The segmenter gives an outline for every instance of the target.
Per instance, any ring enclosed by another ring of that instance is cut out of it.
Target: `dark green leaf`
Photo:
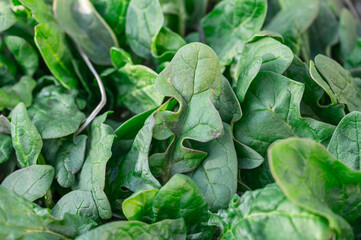
[[[29,118],[28,113],[24,104],[20,102],[13,110],[10,115],[11,119],[11,133],[13,146],[15,150],[18,162],[21,167],[25,167],[36,164],[39,155],[43,144],[41,137],[35,126]]]
[[[11,156],[13,149],[12,145],[12,141],[11,136],[10,136],[0,133],[0,164],[1,164],[9,160]]]
[[[42,89],[40,93],[36,97],[33,104],[29,110],[29,114],[33,122],[39,131],[43,139],[48,139],[57,138],[69,135],[77,131],[80,124],[85,118],[85,114],[79,111],[74,98],[76,96],[76,92],[72,91],[68,91],[63,88],[54,86],[50,86]]]

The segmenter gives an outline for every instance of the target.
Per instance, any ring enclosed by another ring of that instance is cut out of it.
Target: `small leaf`
[[[44,196],[50,187],[52,183],[54,176],[54,168],[49,165],[32,165],[32,166],[21,169],[14,172],[5,178],[1,185],[8,189],[13,191],[21,196],[22,196],[30,201],[34,201]]]
[[[59,82],[66,88],[76,88],[77,82],[72,66],[72,55],[70,50],[66,42],[65,35],[58,26],[55,27],[51,25],[45,24],[40,24],[35,27],[35,42],[45,62],[49,69]]]
[[[157,92],[154,85],[156,79],[158,75],[151,69],[145,66],[141,65],[136,65],[126,64],[125,66],[117,70],[108,76],[114,84],[117,90],[117,101],[118,105],[122,105],[126,106],[129,110],[136,114],[152,109],[158,106],[163,102],[164,96]]]
[[[0,4],[0,33],[6,30],[16,23],[17,20],[15,14],[12,12],[10,3],[9,3],[6,1],[1,1]]]
[[[34,74],[38,67],[39,63],[39,58],[37,54],[33,48],[25,39],[15,36],[8,36],[5,38],[5,42],[8,48],[20,66],[24,74],[30,76],[30,77]]]
[[[115,68],[119,69],[126,65],[127,64],[133,64],[132,59],[130,54],[123,49],[115,47],[112,47],[110,51],[111,59],[112,63]]]
[[[21,167],[25,167],[30,166],[36,164],[39,155],[43,145],[42,139],[35,126],[29,118],[28,113],[24,104],[20,102],[13,110],[10,115],[11,119],[11,133],[13,146],[15,150],[18,162]]]
[[[79,135],[74,139],[72,138],[65,141],[57,152],[56,157],[56,163],[55,167],[56,171],[56,177],[59,184],[63,187],[68,187],[72,186],[75,182],[75,173],[79,172],[83,164],[85,153],[87,136],[83,135]]]
[[[1,89],[0,90],[0,108],[3,107],[14,108],[18,103],[23,102],[27,108],[28,107],[32,104],[33,97],[32,96],[32,92],[36,85],[36,81],[31,78],[27,76],[23,76],[17,83],[12,86],[6,86]]]

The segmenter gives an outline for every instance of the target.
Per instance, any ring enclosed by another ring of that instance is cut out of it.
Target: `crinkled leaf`
[[[68,139],[64,142],[62,144],[56,155],[56,163],[55,167],[56,171],[56,178],[59,184],[63,187],[68,187],[72,186],[75,182],[75,174],[80,171],[83,164],[85,153],[87,136],[83,135],[80,135],[75,138]]]
[[[219,96],[222,89],[221,80],[221,72],[219,60],[214,51],[209,47],[200,43],[191,43],[180,49],[165,70],[160,73],[156,81],[156,89],[164,95],[173,97],[177,99],[179,103],[179,108],[177,112],[169,111],[163,111],[157,112],[154,116],[156,120],[153,136],[158,140],[173,139],[166,152],[161,154],[156,155],[159,167],[162,169],[161,177],[164,183],[174,174],[179,173],[189,172],[195,169],[207,155],[203,151],[192,149],[185,146],[186,139],[190,139],[199,142],[208,142],[222,135],[223,131],[222,121],[220,116],[210,99],[212,95]]]
[[[129,211],[124,212],[129,219],[138,220],[151,220],[152,222],[156,222],[167,219],[174,219],[183,218],[187,227],[188,238],[192,239],[192,236],[198,236],[198,239],[208,239],[213,235],[212,228],[207,227],[207,223],[209,216],[208,207],[195,183],[187,176],[180,174],[175,174],[159,191],[155,190],[153,191],[146,190],[141,193],[137,193],[128,198],[124,203],[123,208],[126,206]],[[140,197],[145,198],[143,203],[139,204],[136,200]]]
[[[361,133],[358,132],[361,126],[361,112],[352,112],[344,117],[336,128],[328,146],[328,151],[347,166],[352,169],[359,170],[361,169]]]
[[[218,239],[249,239],[270,240],[277,239],[281,240],[292,239],[332,239],[335,234],[333,230],[329,228],[327,220],[323,217],[312,213],[294,204],[288,200],[281,190],[276,184],[271,184],[262,189],[253,191],[248,191],[240,197],[236,194],[230,202],[228,210],[220,210],[216,216],[215,213],[209,221],[210,224],[221,228],[221,237]]]
[[[279,139],[295,136],[310,138],[322,143],[327,144],[334,130],[334,126],[308,118],[302,118],[300,115],[300,103],[304,89],[304,85],[294,81],[276,73],[268,72],[260,72],[256,78],[252,83],[247,93],[243,105],[242,103],[243,116],[239,121],[235,123],[234,130],[235,138],[240,142],[246,145],[260,154],[261,156],[266,157],[266,151],[270,144]],[[249,180],[257,186],[262,186],[273,181],[268,169],[267,162],[255,170],[245,172],[249,176]]]
[[[138,55],[144,58],[149,59],[152,57],[151,52],[151,47],[154,40],[161,28],[163,24],[164,19],[161,7],[158,0],[133,0],[129,3],[126,19],[126,35],[128,43],[133,51]]]
[[[50,215],[48,209],[43,209],[24,198],[9,190],[2,186],[0,186],[0,232],[0,236],[12,237],[10,239],[66,239],[73,238],[87,231],[96,225],[95,221],[78,216],[67,214],[65,215],[63,220],[59,220]]]
[[[178,219],[176,220],[166,220],[156,223],[150,225],[137,221],[121,221],[109,223],[103,225],[76,238],[78,240],[96,240],[100,239],[115,240],[119,239],[140,240],[151,240],[155,239],[164,240],[170,239],[177,240],[186,240],[186,228],[182,219]]]
[[[277,182],[281,187],[287,198],[296,204],[310,211],[328,219],[330,228],[334,230],[337,234],[339,239],[353,239],[353,233],[350,226],[345,220],[351,224],[355,223],[355,220],[360,217],[361,187],[361,173],[350,169],[331,155],[323,146],[309,139],[301,139],[291,138],[291,139],[279,141],[270,147],[269,152],[269,164],[273,175]]]
[[[85,118],[85,114],[79,111],[74,98],[76,96],[76,92],[72,91],[68,91],[63,88],[54,86],[50,86],[42,89],[35,99],[33,104],[29,110],[29,114],[33,122],[39,131],[43,139],[60,138],[71,134],[78,130],[79,125]]]
[[[291,63],[293,59],[293,53],[289,48],[278,41],[269,37],[265,37],[258,40],[250,42],[244,48],[241,55],[237,58],[237,62],[232,65],[233,71],[233,86],[236,90],[236,94],[241,103],[244,99],[244,98],[251,83],[257,75],[259,71],[270,71],[281,74],[288,68]]]
[[[108,199],[104,192],[106,164],[112,154],[111,149],[115,135],[113,130],[110,126],[103,123],[106,119],[107,113],[105,113],[93,120],[91,127],[91,139],[90,150],[79,176],[79,189],[82,190],[90,191],[93,197],[99,213],[100,218],[105,219],[109,219],[112,215],[111,208]]]
[[[256,33],[261,30],[267,11],[267,0],[225,0],[218,3],[215,7],[207,16],[202,19],[202,25],[206,39],[206,41],[215,51],[219,57],[222,64],[227,65],[231,62],[236,55],[241,52],[244,45],[249,38]]]
[[[0,133],[0,164],[1,164],[9,160],[11,156],[13,149],[12,144],[12,140],[11,136],[4,134]]]
[[[50,187],[52,183],[54,176],[54,168],[49,165],[34,165],[18,170],[14,172],[5,178],[1,185],[6,188],[13,191],[21,196],[22,196],[30,201],[34,201],[39,198],[44,196]]]
[[[72,66],[72,55],[70,50],[66,42],[65,35],[59,27],[55,27],[51,25],[45,24],[40,24],[35,27],[35,42],[42,56],[42,57],[49,69],[59,82],[62,85],[67,88],[74,88],[77,86],[77,82]]]
[[[37,129],[30,119],[28,113],[24,104],[20,102],[13,110],[10,115],[11,119],[11,133],[13,146],[15,150],[18,162],[21,167],[25,167],[36,164],[39,155],[43,145],[42,139]]]
[[[89,58],[92,61],[97,64],[104,65],[111,65],[110,51],[111,47],[117,47],[118,43],[116,38],[110,27],[106,23],[103,18],[99,15],[89,0],[55,0],[53,4],[53,8],[55,16],[59,24],[67,34],[69,34],[72,38],[80,47]]]
[[[16,36],[8,36],[5,38],[5,42],[8,48],[11,52],[25,75],[31,76],[34,74],[38,67],[39,63],[39,58],[33,47],[24,39]]]
[[[117,70],[107,77],[113,82],[116,87],[117,91],[117,104],[126,106],[129,110],[136,114],[152,109],[160,105],[163,101],[164,97],[159,93],[155,89],[154,83],[158,75],[151,69],[145,66],[141,65],[136,65],[126,64],[125,66]]]

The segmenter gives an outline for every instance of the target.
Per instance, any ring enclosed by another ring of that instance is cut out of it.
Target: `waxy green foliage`
[[[361,139],[361,45],[360,4],[353,0],[73,0],[0,0],[0,239],[137,239],[175,239],[179,240],[244,239],[321,239],[346,240],[361,239]]]

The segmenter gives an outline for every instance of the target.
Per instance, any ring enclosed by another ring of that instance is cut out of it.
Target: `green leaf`
[[[339,30],[340,44],[341,56],[344,60],[348,58],[348,57],[352,52],[356,45],[357,37],[358,39],[357,28],[359,27],[359,23],[346,8],[343,8],[340,17],[339,27],[338,32]]]
[[[116,38],[110,27],[106,23],[103,18],[99,15],[89,0],[54,0],[53,7],[54,13],[57,21],[67,34],[69,34],[72,38],[80,47],[89,58],[93,62],[100,65],[111,65],[110,51],[111,47],[117,47],[118,43]]]
[[[10,116],[11,118],[11,132],[13,147],[14,147],[18,162],[21,167],[25,167],[36,164],[39,155],[42,148],[43,144],[41,137],[35,126],[30,119],[24,103],[19,103],[12,111]]]
[[[125,216],[128,220],[137,220],[150,223],[154,221],[154,215],[152,207],[152,202],[154,198],[159,191],[158,189],[149,189],[151,190],[146,190],[137,192],[132,195],[123,201],[122,206],[122,210]]]
[[[126,64],[125,66],[117,70],[107,77],[114,83],[117,90],[117,104],[126,106],[129,110],[136,114],[138,114],[148,110],[153,109],[158,106],[163,102],[164,97],[159,93],[155,89],[154,83],[158,75],[151,69],[145,66],[141,65],[136,65]]]
[[[228,124],[231,125],[242,117],[242,113],[239,101],[238,101],[236,96],[232,89],[232,88],[228,80],[223,76],[222,76],[221,80],[222,88],[221,93],[219,96],[213,95],[211,96],[211,100],[213,104],[219,113],[221,117],[223,122]]]
[[[233,86],[236,90],[236,94],[241,103],[244,99],[244,98],[251,83],[257,75],[259,71],[270,71],[281,74],[288,68],[291,63],[293,59],[293,53],[289,48],[278,41],[269,37],[265,37],[255,41],[246,44],[240,56],[236,58],[238,60],[232,65],[233,71]]]
[[[319,75],[314,67],[314,64],[310,63],[310,68],[297,57],[295,57],[291,65],[285,73],[285,76],[296,81],[303,83],[305,87],[304,96],[303,94],[301,105],[301,116],[309,117],[322,120],[324,122],[332,124],[336,126],[343,117],[344,117],[345,113],[342,106],[322,105],[320,101],[325,92],[311,77],[310,72],[314,77],[315,74]]]
[[[320,1],[320,7],[318,15],[315,21],[309,29],[309,33],[308,35],[310,39],[311,56],[309,57],[314,58],[318,54],[330,55],[331,47],[336,44],[339,38],[338,33],[338,22],[336,16],[332,11],[331,7],[324,1]]]
[[[76,96],[76,92],[72,91],[68,91],[63,88],[54,86],[50,86],[42,89],[35,99],[33,104],[29,110],[29,115],[40,133],[43,139],[60,138],[71,134],[77,131],[81,123],[85,118],[85,114],[79,111],[74,98]]]
[[[65,35],[59,27],[55,27],[51,25],[45,24],[40,24],[35,27],[35,42],[45,62],[49,69],[59,82],[61,84],[66,88],[76,88],[77,82],[72,66],[72,55],[70,50],[66,42]]]
[[[320,4],[318,0],[297,0],[286,6],[277,14],[265,28],[266,29],[281,34],[285,40],[286,45],[290,47],[297,56],[299,53],[300,47],[299,45],[302,34],[307,30],[317,17],[319,10],[319,6]]]
[[[224,0],[215,6],[215,7],[207,16],[202,19],[202,25],[206,39],[206,41],[215,51],[219,57],[222,65],[227,65],[232,62],[233,58],[242,51],[242,49],[245,44],[253,35],[261,30],[262,25],[263,25],[267,10],[267,0]]]
[[[353,233],[350,226],[345,220],[352,224],[360,215],[361,205],[360,207],[361,196],[357,193],[361,191],[361,173],[351,170],[335,158],[321,145],[311,140],[291,138],[291,139],[279,141],[270,147],[269,152],[269,162],[272,173],[278,183],[281,187],[288,199],[311,212],[315,213],[328,219],[330,228],[334,230],[337,234],[339,239],[353,239]]]
[[[112,47],[110,51],[111,59],[112,63],[115,68],[119,69],[126,65],[127,64],[133,64],[132,59],[130,54],[123,49],[115,47]]]
[[[171,110],[175,105],[177,101],[173,99],[169,100],[156,110],[150,113],[146,120],[142,120],[143,116],[142,115],[140,121],[144,121],[141,129],[137,128],[137,133],[134,140],[131,148],[126,157],[121,165],[117,179],[117,184],[120,188],[123,186],[133,191],[158,188],[160,187],[160,183],[153,175],[150,170],[149,165],[149,153],[151,150],[152,134],[155,123],[154,114],[160,111]],[[137,123],[139,118],[135,117],[134,119],[129,120],[130,122],[123,125],[119,128],[126,132],[125,126],[126,127],[134,121]],[[148,112],[145,114],[148,115]],[[131,136],[133,136],[134,132]]]
[[[92,3],[98,12],[104,19],[110,27],[114,32],[118,39],[119,40],[125,38],[126,13],[127,13],[128,6],[131,0],[91,0]]]
[[[270,144],[277,140],[295,136],[313,139],[321,143],[327,144],[334,130],[334,126],[308,118],[302,118],[300,115],[300,103],[304,89],[304,85],[273,72],[260,72],[256,78],[252,83],[247,93],[243,105],[242,103],[243,117],[234,126],[235,139],[254,150],[262,156],[266,158],[266,151]],[[253,170],[248,172],[249,181],[253,182],[257,186],[263,186],[273,181],[268,169],[267,162],[254,171],[258,172],[256,174]]]
[[[203,151],[208,153],[207,157],[202,162],[200,166],[193,172],[189,175],[198,187],[209,206],[210,210],[214,212],[227,207],[228,203],[236,192],[237,188],[237,175],[238,171],[236,150],[234,149],[231,127],[225,123],[223,124],[224,130],[224,136],[213,140],[208,144],[197,144],[197,149],[201,149]]]
[[[156,223],[150,225],[137,221],[119,221],[105,224],[78,237],[76,240],[96,240],[101,239],[114,240],[118,239],[141,240],[151,240],[155,239],[164,240],[170,239],[177,240],[186,240],[186,230],[183,219],[178,219],[176,220],[166,220]]]
[[[11,9],[11,5],[6,1],[1,1],[0,4],[0,33],[6,30],[16,23],[17,20],[15,14],[13,13]]]
[[[157,156],[158,160],[162,169],[161,177],[164,183],[173,175],[177,173],[183,173],[192,171],[199,165],[206,155],[203,151],[188,148],[183,145],[187,138],[199,142],[208,142],[222,135],[223,133],[223,127],[221,117],[214,106],[209,99],[212,95],[219,96],[222,89],[221,80],[221,72],[219,60],[214,51],[206,45],[199,43],[191,43],[180,49],[167,67],[158,77],[156,81],[156,89],[164,95],[176,98],[179,103],[179,108],[177,112],[167,111],[161,111],[155,114],[156,123],[153,133],[153,137],[158,140],[173,139],[166,152]]]
[[[344,117],[336,128],[328,146],[328,151],[347,166],[352,169],[359,170],[361,169],[360,160],[361,162],[361,138],[360,134],[358,130],[361,125],[361,112],[352,112]]]
[[[1,164],[8,161],[10,159],[13,149],[12,145],[12,141],[11,136],[9,136],[5,134],[0,133],[0,164]]]
[[[54,18],[52,14],[51,5],[46,2],[47,1],[29,0],[18,0],[24,5],[31,10],[33,17],[38,23],[43,24],[52,24],[56,25],[55,19]]]
[[[361,67],[361,38],[358,38],[357,42],[356,43],[355,47],[351,53],[351,54],[347,56],[347,59],[345,63],[345,67],[346,69],[359,68]]]
[[[0,114],[0,133],[3,134],[11,134],[11,125],[9,120],[4,115]]]
[[[91,139],[90,150],[79,176],[79,189],[82,190],[91,191],[93,197],[99,213],[100,218],[105,219],[111,218],[112,214],[110,205],[107,197],[104,192],[106,164],[112,154],[111,149],[115,135],[113,130],[110,126],[103,123],[106,119],[107,113],[105,113],[93,120],[91,127]]]
[[[19,102],[23,102],[27,108],[28,107],[32,104],[33,97],[32,96],[32,92],[36,85],[36,81],[31,78],[27,76],[24,76],[20,79],[21,80],[12,86],[6,86],[2,89],[4,90],[11,96],[18,100],[15,105],[7,106],[10,107],[15,107]]]
[[[201,193],[193,181],[187,176],[180,174],[175,174],[159,191],[155,190],[146,190],[141,193],[136,193],[124,201],[123,208],[130,209],[124,213],[129,219],[156,222],[167,219],[174,219],[183,218],[187,227],[188,239],[193,235],[198,237],[198,239],[209,239],[212,235],[212,229],[206,226],[209,216],[208,208],[206,203],[203,198]],[[145,200],[141,204],[136,200],[140,198]]]
[[[30,77],[34,74],[38,67],[39,63],[39,58],[33,47],[24,39],[16,36],[8,36],[5,38],[5,42],[8,48],[13,55],[17,62],[20,66],[24,74],[30,76]]]
[[[32,165],[32,166],[21,169],[14,172],[5,178],[1,185],[6,188],[13,191],[21,196],[22,196],[30,201],[34,201],[44,196],[50,187],[52,183],[54,176],[54,168],[49,165]]]
[[[64,195],[56,204],[52,210],[52,215],[58,219],[61,219],[68,214],[72,214],[80,216],[91,219],[95,221],[99,221],[100,217],[99,216],[99,211],[95,202],[95,200],[91,191],[75,190]]]
[[[317,69],[322,76],[313,76],[312,72],[311,75],[316,82],[330,95],[332,102],[337,103],[345,104],[349,111],[361,111],[361,93],[359,89],[353,79],[350,73],[346,70],[338,63],[332,59],[327,57],[323,55],[318,55],[315,59],[315,64]]]
[[[253,191],[248,191],[240,197],[236,194],[230,202],[228,210],[221,210],[209,220],[209,224],[214,225],[221,228],[221,237],[218,239],[259,239],[270,240],[277,239],[281,240],[292,239],[332,239],[335,234],[328,226],[328,221],[323,217],[312,213],[296,205],[289,201],[276,184],[272,184],[265,187],[265,188]]]
[[[164,16],[164,26],[183,36],[185,34],[186,30],[186,23],[187,17],[186,8],[186,4],[184,0],[159,0]]]
[[[153,56],[157,58],[158,62],[161,63],[171,60],[179,49],[185,45],[187,45],[185,41],[181,36],[167,28],[162,27],[158,34],[155,38],[151,47],[151,49]]]
[[[80,135],[75,138],[68,139],[64,142],[62,144],[56,155],[56,163],[55,167],[56,171],[56,178],[59,184],[63,187],[71,187],[75,182],[75,174],[79,172],[83,164],[85,154],[87,135]]]
[[[128,8],[126,20],[126,35],[128,43],[133,51],[139,56],[147,59],[151,59],[151,47],[153,42],[155,38],[159,32],[163,24],[164,19],[161,7],[158,0],[132,0],[129,5]]]
[[[44,209],[0,185],[0,209],[1,215],[0,222],[0,236],[11,237],[11,239],[66,239],[73,238],[87,231],[97,224],[92,220],[68,214],[65,215],[63,220],[59,220],[50,215],[48,209]]]

